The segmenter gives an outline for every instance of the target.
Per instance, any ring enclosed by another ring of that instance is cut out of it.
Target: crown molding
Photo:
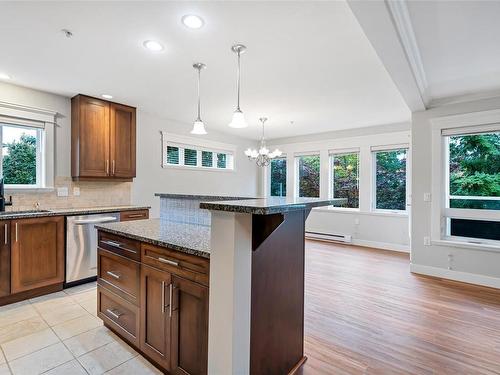
[[[397,0],[386,0],[385,2],[393,22],[408,61],[422,99],[426,107],[427,107],[430,101],[426,93],[427,92],[428,84],[422,60],[411,21],[408,9],[405,1]]]

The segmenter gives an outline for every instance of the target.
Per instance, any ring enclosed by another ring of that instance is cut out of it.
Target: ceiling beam
[[[426,95],[427,87],[427,82],[420,54],[405,2],[388,0],[370,1],[347,0],[349,6],[375,51],[391,77],[409,108],[412,112],[424,110],[428,107],[429,100]]]

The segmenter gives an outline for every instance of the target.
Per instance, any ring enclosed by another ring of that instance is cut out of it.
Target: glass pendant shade
[[[200,120],[199,119],[195,121],[193,125],[193,128],[190,133],[192,134],[199,135],[203,135],[207,134],[204,123]]]
[[[248,126],[248,125],[244,117],[243,111],[242,113],[241,110],[237,109],[233,114],[232,120],[230,124],[229,123],[229,127],[236,128],[244,128]]]

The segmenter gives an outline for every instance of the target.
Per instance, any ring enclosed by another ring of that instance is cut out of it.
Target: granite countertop
[[[200,200],[212,201],[229,200],[255,199],[253,197],[237,197],[227,196],[205,195],[197,195],[185,194],[163,193],[155,193],[155,197],[156,196],[163,198],[183,199]]]
[[[260,215],[265,215],[300,210],[304,210],[322,206],[338,205],[345,203],[346,199],[340,198],[323,200],[315,198],[292,198],[273,197],[269,198],[252,199],[240,200],[232,200],[212,202],[200,202],[200,208],[218,211],[222,211],[253,214]]]
[[[183,223],[161,219],[147,219],[143,220],[102,224],[94,226],[99,230],[137,240],[155,245],[206,258],[210,258],[210,242],[211,228],[207,225]]]
[[[109,206],[95,207],[73,208],[66,208],[46,210],[42,209],[38,210],[24,211],[7,211],[0,213],[0,220],[7,220],[25,218],[30,218],[54,216],[61,216],[82,215],[104,213],[149,209],[149,206],[134,206],[129,205],[125,206]]]

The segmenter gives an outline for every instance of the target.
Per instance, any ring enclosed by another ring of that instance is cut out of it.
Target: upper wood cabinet
[[[17,293],[22,292],[55,284],[63,283],[64,279],[64,265],[65,243],[64,238],[65,234],[64,223],[64,217],[60,216],[49,217],[11,220],[11,293]]]
[[[130,180],[136,176],[136,108],[114,103],[103,100],[82,95],[76,95],[72,100],[72,178],[77,179],[95,179]]]

